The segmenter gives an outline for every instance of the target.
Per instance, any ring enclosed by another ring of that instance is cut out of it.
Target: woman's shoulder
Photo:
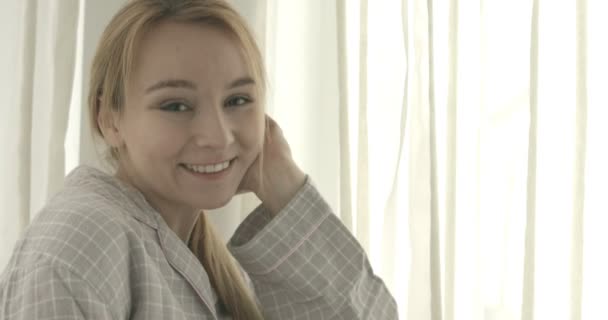
[[[138,214],[134,211],[142,210],[129,197],[107,181],[94,176],[98,172],[81,172],[67,176],[65,185],[39,212],[24,233],[23,237],[16,245],[10,268],[23,269],[43,263],[66,267],[79,274],[86,274],[93,278],[92,284],[111,273],[119,270],[118,274],[128,274],[129,256],[133,250],[141,249],[146,238],[153,237],[154,229],[136,218]]]
[[[148,210],[138,193],[119,183],[112,177],[98,170],[86,167],[77,169],[67,176],[63,187],[37,214],[16,245],[9,263],[0,278],[0,285],[8,279],[16,286],[21,285],[25,286],[31,278],[46,274],[51,274],[61,281],[71,282],[77,277],[95,289],[108,303],[123,308],[130,289],[130,277],[133,266],[156,254],[153,250],[157,240],[154,216]]]
[[[41,231],[47,230],[47,228],[60,229],[70,234],[85,234],[89,237],[99,234],[106,235],[108,240],[114,239],[120,234],[131,230],[133,226],[138,226],[137,220],[146,217],[145,224],[155,225],[154,217],[147,217],[147,207],[142,204],[141,194],[119,183],[117,179],[97,169],[86,166],[81,166],[72,171],[66,178],[63,188],[55,195],[49,201],[32,222],[32,226],[41,225],[47,225]]]

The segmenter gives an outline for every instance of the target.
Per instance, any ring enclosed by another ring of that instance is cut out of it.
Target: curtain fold
[[[458,132],[457,128],[458,75],[458,66],[459,62],[458,55],[459,23],[459,0],[449,0],[448,43],[448,61],[447,90],[446,123],[446,158],[445,162],[446,168],[445,196],[444,253],[445,260],[443,269],[444,279],[444,298],[443,302],[444,306],[444,319],[449,320],[454,320],[455,261],[456,249],[455,251],[456,229],[456,182],[457,158],[456,154],[457,150],[457,138]]]
[[[339,77],[339,137],[340,159],[339,157],[340,170],[339,174],[340,178],[340,204],[339,214],[342,221],[348,229],[352,232],[354,231],[352,196],[351,167],[350,156],[351,152],[350,143],[349,107],[348,90],[349,92],[348,81],[347,50],[347,10],[345,0],[336,0],[336,7],[337,51],[338,57],[337,57]]]
[[[2,129],[2,144],[8,146],[7,154],[0,159],[3,180],[1,190],[3,207],[1,219],[2,223],[2,242],[11,248],[25,227],[47,200],[61,185],[64,175],[64,144],[72,86],[79,2],[75,0],[29,1],[7,2],[2,3],[3,22],[8,23],[2,28],[9,31],[6,38],[9,55],[3,62],[7,64],[2,84],[3,89],[2,96],[12,103],[5,104],[6,125]],[[10,249],[3,249],[0,254],[0,265],[4,266],[10,255]]]
[[[405,261],[396,257],[394,253],[398,251],[405,252],[404,248],[400,247],[399,234],[402,229],[398,227],[406,224],[400,222],[399,212],[403,212],[402,196],[404,192],[404,173],[406,169],[406,156],[407,138],[406,134],[408,117],[408,90],[409,68],[407,68],[407,61],[409,61],[408,46],[408,28],[407,21],[408,5],[406,1],[402,1],[401,6],[401,24],[403,31],[403,41],[406,65],[403,90],[402,107],[400,111],[395,118],[399,120],[397,159],[394,170],[389,181],[390,187],[387,199],[383,210],[385,217],[382,229],[382,252],[381,256],[383,269],[381,271],[386,282],[390,284],[399,283],[402,285],[393,285],[393,294],[401,296],[406,296],[399,291],[405,292],[406,285],[405,280],[400,280],[400,272],[405,269]]]
[[[79,0],[38,1],[36,42],[34,68],[34,83],[32,107],[31,146],[31,175],[30,214],[32,218],[42,207],[49,197],[55,193],[62,185],[65,174],[65,150],[64,146],[67,130],[74,72],[78,24]]]
[[[430,189],[429,199],[430,231],[430,263],[431,279],[430,277],[431,301],[430,308],[432,320],[439,320],[443,319],[443,311],[444,307],[442,297],[444,294],[441,281],[442,275],[441,268],[443,255],[442,257],[440,250],[440,217],[438,201],[437,168],[438,164],[437,157],[437,126],[436,122],[437,102],[435,98],[435,66],[433,57],[435,52],[434,41],[434,29],[435,17],[433,1],[427,1],[427,33],[428,37],[426,40],[428,47],[426,54],[425,61],[428,65],[427,76],[428,112],[426,116],[428,119],[428,130],[426,135],[428,138],[429,156],[428,181]]]
[[[407,176],[405,191],[402,195],[406,200],[405,211],[399,214],[407,214],[407,223],[409,227],[410,267],[407,300],[406,319],[441,319],[441,311],[440,268],[438,247],[439,235],[437,209],[437,187],[435,181],[437,163],[435,153],[433,125],[434,93],[433,73],[434,67],[431,55],[433,51],[432,34],[433,9],[431,1],[408,1],[408,52],[407,68],[408,72],[408,119],[406,132],[408,148],[407,153]]]
[[[0,64],[5,71],[1,76],[0,95],[6,103],[0,105],[3,114],[0,135],[1,142],[4,147],[3,155],[0,159],[0,174],[3,178],[0,188],[0,200],[4,207],[0,212],[0,242],[7,245],[0,253],[0,266],[4,266],[10,256],[9,248],[13,245],[29,221],[30,170],[31,156],[30,157],[32,95],[33,89],[33,65],[36,36],[36,2],[32,0],[16,3],[5,2],[0,5],[0,19],[16,27],[16,32],[8,28],[1,28],[2,38],[12,45],[5,48]]]
[[[368,39],[368,0],[360,0],[359,53],[359,74],[357,90],[359,96],[357,113],[358,123],[357,173],[356,196],[357,216],[355,234],[357,238],[365,250],[369,253],[370,249],[369,219],[370,211],[369,194],[370,190],[369,171],[369,149],[368,112]]]
[[[583,271],[584,257],[583,247],[585,200],[585,171],[587,136],[587,106],[588,102],[587,79],[587,0],[576,0],[576,32],[577,36],[576,43],[576,91],[575,142],[574,178],[573,191],[572,235],[571,272],[570,295],[572,304],[570,320],[582,320]]]
[[[527,183],[526,230],[525,234],[524,269],[521,316],[521,320],[530,320],[534,319],[535,282],[534,282],[536,254],[536,178],[537,147],[538,82],[538,40],[539,18],[539,0],[533,0],[532,5],[530,55],[530,98],[529,109],[530,115],[528,149]]]

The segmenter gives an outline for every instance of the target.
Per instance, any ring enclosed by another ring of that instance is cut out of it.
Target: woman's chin
[[[196,202],[196,207],[202,210],[211,210],[218,209],[225,206],[229,203],[232,198],[232,196],[223,196],[225,197],[221,197],[210,199],[198,199]]]

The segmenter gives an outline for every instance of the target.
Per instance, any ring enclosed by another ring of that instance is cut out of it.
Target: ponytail
[[[217,294],[221,304],[232,316],[235,320],[262,320],[263,316],[257,304],[252,291],[246,283],[240,270],[226,246],[216,233],[213,226],[207,219],[204,212],[201,212],[193,230],[191,240],[189,245],[191,250],[200,261],[208,274],[211,285]]]

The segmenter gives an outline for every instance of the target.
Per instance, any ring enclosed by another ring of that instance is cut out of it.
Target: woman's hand
[[[306,176],[293,161],[290,148],[283,135],[282,131],[276,122],[268,116],[266,116],[266,126],[263,149],[247,171],[238,189],[238,193],[249,192],[254,192],[274,217],[295,195],[305,182]]]

